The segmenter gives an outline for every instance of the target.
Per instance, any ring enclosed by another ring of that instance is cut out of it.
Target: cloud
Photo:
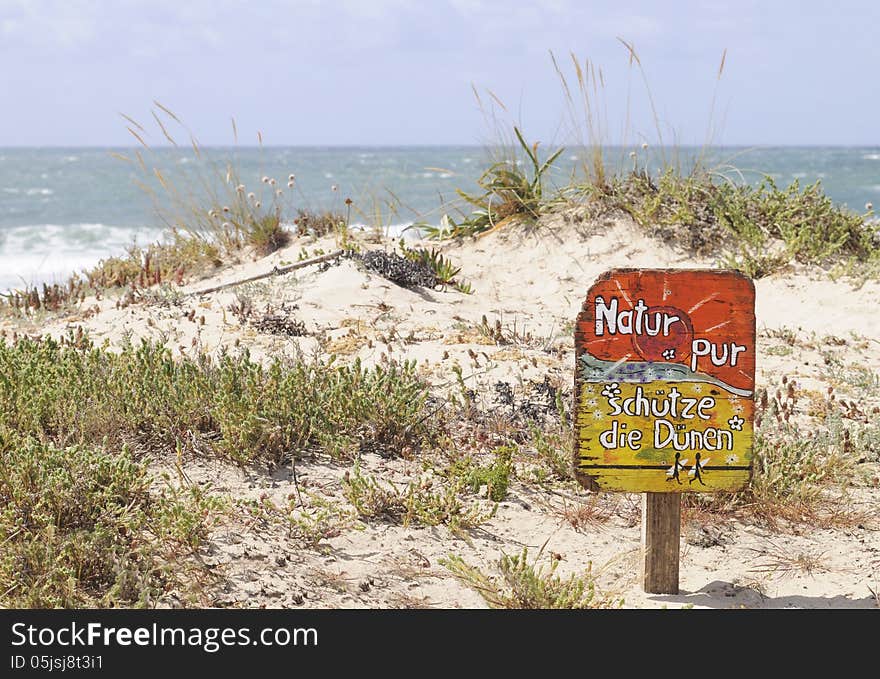
[[[9,39],[7,46],[21,45],[64,50],[77,48],[88,44],[95,38],[98,9],[90,3],[53,1],[39,3],[22,0],[3,0],[0,4],[0,24],[3,28],[4,35]]]

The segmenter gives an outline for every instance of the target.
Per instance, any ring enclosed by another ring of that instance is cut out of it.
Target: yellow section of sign
[[[690,382],[653,381],[642,383],[581,383],[577,413],[577,470],[580,477],[587,477],[601,490],[648,492],[673,492],[734,490],[743,487],[749,481],[751,464],[753,401],[710,382]]]

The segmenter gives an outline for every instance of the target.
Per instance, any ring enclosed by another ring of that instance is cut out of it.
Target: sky
[[[235,117],[239,144],[256,144],[258,131],[269,145],[394,145],[485,144],[497,139],[495,119],[503,130],[520,124],[527,137],[551,144],[573,144],[594,134],[604,142],[754,145],[879,145],[880,2],[747,1],[719,2],[552,0],[531,3],[514,0],[250,0],[106,0],[0,0],[0,146],[107,146],[132,144],[122,112],[143,123],[150,143],[166,143],[150,117],[154,99],[174,111],[204,145],[234,143],[230,120]],[[590,87],[591,125],[582,106],[568,106],[550,56],[551,51],[577,95],[571,53],[583,64],[587,59],[604,84]],[[633,64],[621,39],[634,46],[641,65]],[[719,64],[727,49],[720,80]]]

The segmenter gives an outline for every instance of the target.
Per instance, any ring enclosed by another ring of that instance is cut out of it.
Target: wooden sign
[[[580,483],[593,490],[659,493],[700,492],[741,489],[750,479],[752,466],[753,406],[755,355],[754,285],[738,272],[711,270],[653,270],[617,269],[604,273],[590,288],[575,329],[576,371],[575,470]]]

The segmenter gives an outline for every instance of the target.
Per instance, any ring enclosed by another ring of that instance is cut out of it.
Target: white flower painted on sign
[[[599,420],[603,419],[604,415],[605,414],[601,411],[598,410],[593,412],[593,415],[594,419]]]
[[[741,431],[743,425],[745,421],[737,415],[735,415],[728,420],[728,424],[732,430],[737,431]]]
[[[739,460],[738,456],[734,454],[732,454],[727,456],[726,460],[726,464],[731,465],[732,465],[736,464]]]
[[[621,391],[619,387],[619,383],[611,383],[605,386],[601,393],[602,396],[608,399],[610,399],[620,395]]]

